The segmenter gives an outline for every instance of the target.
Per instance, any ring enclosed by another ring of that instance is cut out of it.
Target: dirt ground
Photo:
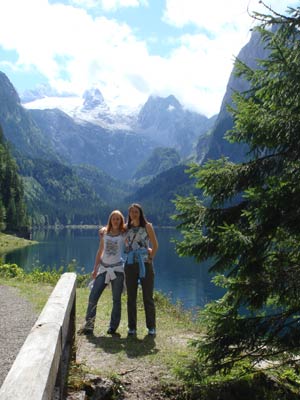
[[[97,372],[102,376],[101,371],[107,376],[117,376],[120,383],[121,392],[118,398],[127,400],[146,399],[162,400],[179,398],[175,393],[181,390],[176,384],[172,383],[172,393],[166,394],[164,382],[174,382],[174,377],[172,377],[168,368],[164,363],[160,362],[159,357],[144,357],[150,354],[155,354],[161,351],[159,337],[151,337],[147,336],[134,338],[130,337],[112,336],[104,335],[102,336],[79,336],[77,343],[77,362],[84,364],[91,370]],[[188,338],[181,338],[182,344],[186,343]],[[169,337],[171,343],[175,338]]]

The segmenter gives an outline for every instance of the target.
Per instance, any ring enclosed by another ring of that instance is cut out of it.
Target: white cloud
[[[132,7],[147,6],[149,1],[145,0],[70,0],[70,3],[81,7],[89,9],[90,8],[99,8],[110,12],[115,11],[120,8]]]
[[[166,56],[150,55],[146,43],[138,39],[130,26],[115,19],[91,16],[84,7],[97,5],[112,10],[118,7],[135,7],[148,4],[145,0],[76,0],[77,7],[60,4],[49,4],[47,0],[14,0],[6,1],[0,0],[0,46],[8,50],[15,50],[18,55],[18,62],[11,68],[32,69],[47,77],[49,83],[57,89],[80,94],[89,86],[98,86],[105,98],[111,105],[126,104],[133,107],[144,102],[151,93],[163,96],[174,94],[182,104],[209,115],[218,112],[233,63],[233,58],[249,38],[249,29],[254,25],[247,12],[247,8],[260,10],[258,0],[216,0],[212,3],[201,0],[167,0],[164,18],[168,23],[178,27],[178,32],[183,34],[175,38],[161,38],[162,41],[173,40],[173,46]],[[272,5],[280,11],[285,11],[282,0],[273,0]],[[184,33],[179,28],[193,23],[194,28],[193,33]]]
[[[183,1],[179,0],[167,0],[164,17],[167,22],[176,26],[181,27],[188,24],[192,24],[214,33],[218,33],[226,28],[234,29],[245,20],[247,9],[243,0],[216,0],[212,3],[207,1],[187,0]]]
[[[254,11],[266,13],[266,9],[259,0],[216,0],[212,3],[200,0],[167,0],[163,18],[165,22],[178,28],[186,27],[190,25],[196,27],[201,33],[190,35],[182,35],[180,46],[171,54],[171,65],[181,65],[181,72],[177,71],[184,81],[185,85],[180,85],[174,76],[173,87],[181,100],[188,106],[199,110],[208,115],[217,112],[225,91],[229,76],[233,66],[233,60],[250,38],[250,32],[256,22],[250,16]],[[273,0],[265,3],[278,12],[283,13],[292,5],[296,6],[296,2],[287,2],[280,0]]]
[[[190,24],[195,25],[208,31],[217,34],[225,30],[240,30],[249,29],[252,23],[249,17],[249,13],[252,15],[253,11],[262,12],[266,12],[266,9],[260,0],[216,0],[212,1],[194,0],[166,0],[166,6],[164,14],[164,19],[169,23],[175,26],[180,27]],[[288,4],[291,4],[291,1],[276,0],[266,1],[265,4],[272,7],[279,12],[285,12]],[[294,4],[298,3],[294,0]]]

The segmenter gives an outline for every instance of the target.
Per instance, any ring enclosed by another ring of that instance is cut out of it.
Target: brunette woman
[[[128,335],[136,335],[137,325],[137,297],[138,283],[141,283],[144,307],[146,319],[146,325],[148,329],[148,335],[156,335],[156,323],[155,306],[153,297],[154,287],[154,275],[153,260],[158,249],[158,243],[153,226],[147,221],[142,208],[139,204],[134,203],[129,207],[127,229],[125,241],[125,251],[127,255],[127,259],[125,265],[125,275],[127,291],[128,332]]]

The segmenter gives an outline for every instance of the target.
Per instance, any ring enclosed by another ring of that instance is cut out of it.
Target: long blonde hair
[[[120,222],[119,229],[121,233],[125,232],[126,228],[125,223],[125,219],[122,213],[118,210],[113,210],[109,216],[108,221],[106,227],[106,232],[109,234],[112,228],[112,221],[111,223],[112,216],[116,214],[120,216],[121,220]]]

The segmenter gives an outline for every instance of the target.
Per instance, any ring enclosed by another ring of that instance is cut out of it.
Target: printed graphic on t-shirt
[[[118,254],[118,242],[107,238],[106,245],[106,252],[107,256],[114,256]]]
[[[136,249],[143,248],[147,248],[148,246],[148,236],[147,232],[144,228],[143,228],[136,229],[132,229],[128,231],[126,239],[126,245],[127,251],[138,250]]]

